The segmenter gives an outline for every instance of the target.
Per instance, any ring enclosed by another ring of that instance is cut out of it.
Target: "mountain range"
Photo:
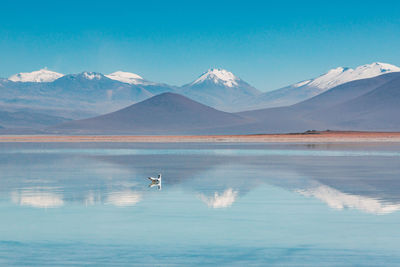
[[[374,62],[374,63],[360,66],[354,69],[345,67],[340,67],[330,70],[326,73],[316,78],[306,80],[275,90],[263,93],[263,94],[256,97],[244,99],[240,105],[242,110],[258,109],[276,107],[287,106],[295,104],[320,94],[334,87],[351,81],[374,77],[391,72],[399,72],[400,68],[391,64]]]
[[[139,101],[146,99],[166,90],[170,91],[171,87],[160,84],[131,84],[108,78],[102,74],[93,72],[84,72],[77,74],[72,74],[64,75],[54,80],[54,76],[49,78],[47,69],[37,72],[35,77],[29,76],[28,80],[13,81],[4,79],[0,81],[0,106],[3,110],[12,111],[20,111],[26,109],[33,112],[50,111],[54,114],[77,119],[81,118],[110,112]],[[20,75],[15,75],[11,77],[28,77],[22,74]],[[44,82],[33,82],[30,80],[41,80]]]
[[[379,129],[386,130],[397,129],[396,106],[399,68],[393,65],[382,63],[374,63],[354,68],[338,68],[316,78],[304,81],[272,92],[262,93],[227,70],[219,69],[211,69],[201,75],[194,81],[180,87],[151,82],[136,74],[119,71],[106,75],[94,72],[85,72],[65,75],[44,69],[30,73],[19,73],[7,79],[0,79],[0,125],[9,128],[21,128],[28,127],[38,129],[49,127],[53,131],[59,129],[81,132],[111,132],[115,131],[131,133],[253,133],[299,131],[311,129]],[[72,119],[79,121],[67,122]],[[241,111],[237,113],[227,113]]]
[[[30,73],[21,73],[13,75],[7,79],[0,79],[0,109],[10,111],[20,111],[24,108],[34,112],[39,112],[51,110],[53,114],[76,119],[84,118],[97,114],[104,114],[138,102],[164,92],[176,92],[209,106],[226,111],[238,111],[234,108],[241,98],[248,97],[254,97],[262,93],[225,69],[210,69],[193,82],[180,87],[149,81],[134,73],[119,71],[106,75],[94,72],[85,72],[65,75],[44,69]]]
[[[184,96],[174,93],[164,93],[134,105],[112,113],[88,119],[68,122],[49,128],[52,133],[93,134],[249,134],[303,132],[310,130],[349,130],[400,131],[400,72],[394,72],[367,79],[357,80],[342,84],[314,97],[291,106],[265,109],[235,113],[222,112],[194,101]]]

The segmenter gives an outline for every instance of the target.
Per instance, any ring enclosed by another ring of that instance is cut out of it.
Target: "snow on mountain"
[[[319,88],[324,91],[344,83],[352,81],[361,79],[370,78],[386,73],[395,72],[399,72],[400,68],[391,64],[375,62],[375,63],[360,66],[355,69],[340,67],[333,69],[322,75],[314,79],[309,80],[298,83],[293,85],[293,87],[301,87],[305,86]]]
[[[202,83],[205,81],[211,81],[215,83],[216,84],[222,84],[228,87],[238,86],[238,81],[240,81],[241,80],[232,73],[224,69],[209,69],[208,71],[204,73],[197,79],[193,82],[192,81],[191,85],[194,85]]]
[[[351,76],[350,80],[344,82],[347,82],[352,80],[356,80],[375,77],[380,75],[382,74],[394,72],[400,72],[400,67],[393,65],[385,63],[375,62],[375,63],[363,65],[358,67],[352,72],[350,76]]]
[[[84,72],[73,74],[68,74],[64,75],[61,79],[58,79],[54,82],[57,83],[62,83],[63,81],[70,80],[78,81],[82,82],[86,82],[90,81],[91,83],[102,82],[105,80],[111,81],[102,74],[97,72],[93,72],[85,71]]]
[[[102,76],[100,73],[90,72],[83,72],[82,74],[86,79],[91,80],[100,80]]]
[[[105,76],[111,79],[126,83],[131,84],[137,85],[142,84],[146,85],[150,84],[154,84],[148,81],[147,81],[140,76],[134,73],[119,71],[117,71],[110,74],[106,75]]]
[[[65,75],[63,74],[62,74],[48,70],[46,68],[28,73],[20,73],[13,75],[8,78],[8,80],[16,82],[51,82]]]

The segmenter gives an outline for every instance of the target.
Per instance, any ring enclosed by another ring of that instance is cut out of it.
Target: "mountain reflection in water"
[[[0,195],[4,201],[8,194],[13,204],[38,208],[58,208],[71,203],[80,203],[86,206],[99,205],[111,205],[121,207],[134,206],[143,201],[152,201],[154,192],[150,190],[153,186],[161,190],[161,184],[153,182],[149,185],[146,181],[147,173],[154,173],[154,167],[164,170],[165,191],[172,191],[181,188],[209,207],[215,209],[230,208],[244,196],[256,188],[263,186],[278,187],[308,197],[312,197],[327,204],[328,207],[338,210],[353,209],[372,214],[387,214],[395,212],[400,209],[399,188],[399,154],[392,150],[361,150],[351,151],[330,147],[325,151],[319,147],[302,146],[294,149],[285,148],[278,151],[277,147],[262,149],[247,148],[243,150],[226,148],[200,151],[191,155],[186,151],[197,151],[192,148],[185,149],[163,148],[158,156],[156,148],[143,149],[131,149],[134,153],[111,153],[112,149],[108,147],[102,155],[102,148],[66,148],[71,153],[64,153],[62,147],[47,148],[42,156],[36,148],[25,149],[17,153],[13,150],[2,150],[0,157],[5,159],[0,165],[2,172]],[[22,163],[25,167],[22,171],[19,167]],[[382,173],[381,169],[390,170]],[[38,175],[33,176],[33,169]]]
[[[0,211],[2,215],[0,222],[0,266],[65,266],[69,265],[118,266],[205,266],[400,266],[400,256],[398,223],[400,219],[400,145],[348,144],[305,145],[299,144],[110,144],[0,144]],[[149,183],[148,176],[162,172],[162,190],[158,190],[158,184]]]

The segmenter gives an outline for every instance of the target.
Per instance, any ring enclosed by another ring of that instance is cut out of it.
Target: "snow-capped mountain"
[[[95,72],[91,72],[85,71],[80,73],[74,74],[68,74],[63,76],[61,80],[55,81],[58,83],[62,81],[69,80],[88,81],[99,81],[106,78],[103,74]]]
[[[28,73],[20,73],[13,75],[8,78],[8,80],[16,82],[51,82],[65,75],[63,74],[48,70],[46,68]]]
[[[28,110],[34,112],[40,110],[56,115],[68,118],[82,118],[90,114],[104,114],[138,102],[162,93],[171,92],[181,94],[191,99],[220,110],[230,112],[289,105],[309,99],[326,91],[330,92],[339,85],[352,92],[356,90],[346,83],[348,82],[377,76],[378,81],[387,75],[379,75],[397,71],[388,75],[394,75],[400,74],[400,68],[393,65],[382,63],[373,63],[354,68],[336,68],[314,79],[306,80],[272,92],[262,93],[232,73],[224,69],[210,69],[186,85],[179,87],[147,81],[137,74],[119,71],[106,75],[95,72],[86,72],[65,75],[44,69],[29,73],[20,73],[12,76],[8,79],[0,79],[0,105],[10,111]]]
[[[194,86],[192,85],[200,84],[207,81],[211,81],[216,84],[225,85],[223,86],[231,87],[238,86],[238,81],[240,81],[240,79],[236,77],[233,73],[223,69],[209,69],[207,72],[203,73],[200,77],[190,84],[190,85]]]
[[[322,75],[314,79],[309,80],[294,84],[293,87],[301,87],[306,86],[318,88],[324,91],[344,83],[355,80],[370,78],[386,73],[395,72],[399,72],[400,68],[391,64],[375,62],[375,63],[360,66],[355,69],[340,67],[333,69]]]
[[[261,94],[261,92],[230,72],[224,69],[210,69],[201,75],[194,81],[181,87],[178,92],[179,92],[190,98],[199,102],[224,111],[234,111],[236,102],[245,97],[254,97]]]
[[[198,89],[203,91],[207,91],[208,89],[225,88],[229,89],[229,88],[233,91],[241,92],[247,95],[257,95],[261,92],[251,86],[232,73],[224,69],[210,69],[204,73],[198,78],[194,81],[189,84],[182,86],[186,88],[190,87],[192,89]],[[218,91],[214,90],[210,92],[218,93]]]
[[[154,95],[145,89],[145,88],[111,79],[100,73],[94,72],[83,72],[76,74],[69,74],[49,84],[50,91],[56,91],[59,95],[63,95],[65,99],[76,100],[81,100],[88,101],[92,105],[97,107],[97,112],[101,112],[112,110],[118,107],[134,103],[145,99]]]
[[[6,79],[0,79],[0,107],[3,107],[10,111],[25,111],[56,115],[68,118],[81,118],[110,112],[146,99],[161,93],[174,91],[174,87],[163,84],[148,82],[148,84],[135,84],[122,82],[117,80],[111,79],[100,73],[86,71],[75,74],[67,74],[53,81],[45,82],[16,82]]]
[[[155,83],[146,80],[142,77],[134,73],[127,72],[121,71],[117,71],[110,74],[106,75],[105,76],[111,79],[126,83],[130,84],[139,85],[141,84],[146,85],[154,84]]]
[[[375,77],[384,74],[394,72],[400,72],[400,68],[391,64],[375,62],[375,63],[363,65],[354,69],[346,67],[340,67],[330,70],[326,73],[316,78],[302,81],[280,89],[264,93],[256,98],[251,98],[243,99],[240,105],[243,111],[245,109],[255,109],[275,107],[286,106],[292,105],[320,94],[334,87],[351,81]]]

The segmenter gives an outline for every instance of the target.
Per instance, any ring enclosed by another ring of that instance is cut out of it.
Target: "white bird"
[[[151,180],[151,185],[150,183],[149,187],[157,186],[159,191],[160,189],[161,191],[162,181],[162,176],[160,173],[157,178],[152,177],[148,177],[149,180]]]

